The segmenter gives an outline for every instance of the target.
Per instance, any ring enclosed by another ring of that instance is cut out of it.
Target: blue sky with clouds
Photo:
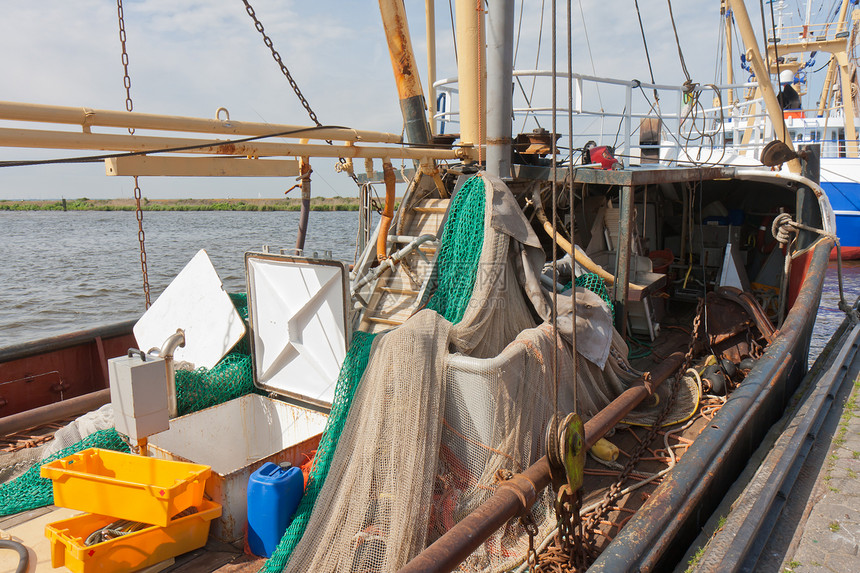
[[[240,0],[125,0],[124,9],[135,111],[212,118],[217,108],[226,107],[234,120],[310,125],[307,116],[267,50]],[[333,1],[253,0],[257,14],[322,123],[400,133],[402,121],[377,2]],[[0,21],[1,76],[0,100],[120,110],[125,108],[115,3],[105,0],[47,0],[40,2],[3,2],[3,17]],[[633,0],[573,0],[575,71],[626,79],[649,79]],[[90,165],[0,168],[0,199],[79,197],[131,197],[132,182],[127,178],[106,178],[102,164]],[[714,82],[721,23],[718,0],[675,0],[673,5],[684,55],[695,82]],[[293,182],[274,179],[143,178],[143,194],[151,198],[216,197],[280,197]],[[677,85],[684,81],[665,0],[639,0],[657,82]],[[527,0],[522,8],[517,2],[517,18],[522,13],[517,61],[519,68],[550,67],[550,1]],[[436,0],[438,78],[456,76],[448,2]],[[355,187],[345,175],[336,173],[329,161],[315,164],[314,193],[321,195],[355,195]],[[415,49],[426,88],[425,10],[423,1],[405,1]],[[60,157],[64,152],[0,148],[2,160]],[[591,46],[594,70],[586,47],[583,16]],[[559,2],[559,25],[565,21],[565,2]],[[603,107],[619,105],[608,95]],[[557,38],[562,47],[566,41],[563,30]],[[566,61],[560,57],[559,68],[566,69]],[[0,127],[11,127],[13,122],[0,122]]]

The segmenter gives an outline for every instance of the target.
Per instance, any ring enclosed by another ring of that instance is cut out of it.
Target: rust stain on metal
[[[219,154],[234,155],[239,153],[237,145],[233,143],[228,143],[215,147],[215,152]]]

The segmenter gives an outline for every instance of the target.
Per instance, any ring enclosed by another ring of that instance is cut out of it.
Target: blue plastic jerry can
[[[251,552],[258,556],[270,558],[290,523],[303,494],[304,486],[304,479],[300,468],[284,464],[284,468],[268,461],[250,476],[247,491],[248,544]]]

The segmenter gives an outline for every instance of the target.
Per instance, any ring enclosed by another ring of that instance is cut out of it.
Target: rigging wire
[[[551,49],[552,87],[551,91],[552,107],[551,121],[552,133],[552,157],[551,164],[552,184],[551,188],[552,196],[552,246],[551,250],[552,268],[552,301],[551,322],[553,334],[552,360],[553,382],[554,414],[553,419],[555,423],[554,436],[558,436],[559,410],[558,404],[559,384],[558,361],[558,319],[557,315],[558,279],[558,272],[556,252],[557,240],[557,151],[555,134],[557,130],[557,29],[557,11],[556,0],[552,0],[551,5],[552,14],[551,23]]]
[[[682,69],[687,81],[687,84],[691,84],[692,80],[687,68],[681,46],[677,29],[674,18],[671,0],[667,0],[670,18],[674,34]]]
[[[516,69],[516,63],[517,59],[523,19],[525,0],[520,3],[520,7],[521,7],[518,19],[517,32],[516,37],[517,35],[513,58],[513,69]],[[523,96],[528,108],[531,108],[531,100],[529,96],[526,92],[522,83],[519,77],[514,77],[515,80]],[[541,127],[536,115],[534,117],[535,122],[540,129]],[[523,124],[523,129],[524,131],[528,115],[527,115]],[[541,44],[539,39],[538,46]],[[512,112],[512,120],[514,119]]]
[[[651,81],[652,84],[656,84],[653,72],[649,49],[647,43],[644,27],[638,3],[638,0],[634,0],[635,7],[643,43]],[[655,87],[654,89],[654,97],[656,102],[659,102],[659,96]]]
[[[727,48],[725,35],[723,32],[724,24],[723,19],[729,17],[728,13],[724,16],[720,13],[718,21],[718,28],[716,36],[717,40],[717,58],[715,63],[714,82],[716,84],[722,83],[723,75],[725,72],[726,63],[732,64],[732,62],[726,62],[727,56]]]
[[[774,42],[775,50],[775,59],[777,75],[777,87],[781,93],[781,74],[779,53],[776,48],[778,39],[776,32],[774,13],[773,2],[770,2],[771,22]],[[784,113],[782,112],[783,140],[789,139]],[[782,105],[785,105],[784,100]]]
[[[545,0],[541,0],[540,19],[538,33],[537,48],[534,68],[538,70],[544,24],[545,4]],[[537,78],[533,76],[532,83],[529,95],[525,95],[525,90],[518,76],[516,80],[525,98],[528,107],[531,108],[531,100],[533,99]],[[536,115],[530,111],[525,114],[520,132],[525,132],[526,124],[530,115],[533,118],[538,127],[541,128]]]
[[[574,145],[573,136],[573,54],[572,38],[573,32],[571,10],[571,0],[567,0],[567,68],[568,76],[567,80],[568,94],[568,144],[571,151]],[[568,167],[569,203],[570,217],[570,242],[574,250],[576,245],[575,224],[575,211],[574,206],[575,202],[574,177],[576,172],[573,168],[572,156],[569,156]],[[577,345],[575,326],[572,330],[572,346],[573,350],[572,375],[574,413],[579,413],[578,396],[578,370],[576,357]],[[572,318],[572,324],[576,326],[576,292],[575,287],[573,291]]]
[[[771,66],[770,61],[770,57],[768,47],[768,34],[765,19],[764,4],[764,0],[759,0],[762,32],[763,35],[765,62],[769,73]],[[762,78],[758,81],[769,81],[769,78]]]
[[[588,33],[588,29],[582,5],[582,0],[578,0],[580,14],[583,26],[583,30],[593,75],[597,76],[596,68],[594,64],[594,60],[590,43],[590,39]],[[597,83],[596,89],[601,111],[603,111],[604,107],[602,100],[600,87]]]
[[[454,50],[455,64],[459,63],[458,62],[458,52],[457,45],[455,24],[454,17],[454,10],[452,4],[452,0],[448,0],[449,7],[449,11],[451,23],[451,29],[453,46]]]

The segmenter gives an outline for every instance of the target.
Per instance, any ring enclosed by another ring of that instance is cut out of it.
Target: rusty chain
[[[269,49],[273,58],[277,64],[312,121],[318,127],[322,127],[321,123],[305,97],[283,61],[281,56],[275,48],[272,40],[265,31],[262,23],[257,17],[254,9],[247,0],[243,0],[248,15],[252,18],[255,28],[262,36],[265,44]],[[344,157],[339,157],[339,163],[343,170],[350,176],[357,186],[362,187],[353,171],[347,168],[347,163]],[[330,146],[334,143],[330,140],[325,140]]]
[[[535,538],[538,534],[539,530],[532,514],[529,512],[520,517],[519,522],[525,530],[528,536],[528,549],[526,557],[526,561],[529,571],[534,571],[538,567],[539,561],[539,557],[535,547]]]
[[[119,28],[119,35],[122,51],[122,62],[124,73],[124,86],[126,90],[126,108],[130,113],[133,109],[133,103],[130,90],[131,88],[131,82],[128,68],[129,60],[126,45],[126,33],[124,25],[124,16],[122,0],[117,0],[117,8]],[[129,127],[129,133],[133,135],[134,129]]]
[[[257,17],[254,9],[247,0],[243,0],[247,12],[254,22],[254,26],[263,37],[264,43],[270,50],[273,58],[276,62],[309,116],[316,126],[321,126],[316,114],[311,108],[309,103],[302,93],[299,87],[284,63],[280,54],[275,48],[271,39],[264,30],[264,26]]]
[[[136,203],[136,217],[138,224],[138,236],[140,247],[140,259],[146,308],[148,309],[151,305],[150,292],[150,287],[148,278],[147,259],[145,248],[145,234],[143,228],[143,215],[141,207],[141,190],[138,183],[138,176],[134,176],[134,195]]]
[[[623,487],[624,482],[632,471],[634,467],[654,439],[672,408],[680,385],[681,375],[675,375],[669,397],[656,420],[643,440],[639,443],[615,481],[610,487],[600,504],[585,522],[586,533],[597,525],[604,516],[609,508],[618,498]],[[700,336],[701,320],[704,300],[700,298],[693,324],[692,338],[682,366],[679,370],[679,374],[684,372],[691,366],[696,344]]]
[[[145,234],[143,228],[143,215],[141,205],[141,190],[139,185],[138,176],[134,176],[134,196],[136,204],[136,217],[138,224],[138,236],[140,248],[140,259],[146,310],[151,306],[150,289],[148,277],[147,260],[145,248]],[[124,14],[122,0],[117,0],[117,7],[119,34],[122,51],[122,60],[124,75],[123,83],[126,89],[126,108],[129,113],[133,110],[133,101],[131,95],[131,82],[128,67],[129,61],[126,44],[126,35],[124,23]],[[134,135],[134,128],[128,128],[129,135]]]
[[[673,406],[680,383],[681,376],[676,376],[669,397],[660,414],[646,436],[631,455],[629,460],[598,506],[583,523],[581,519],[582,490],[578,491],[571,495],[564,485],[559,492],[555,507],[558,520],[558,532],[553,544],[546,548],[535,560],[536,565],[533,570],[539,573],[563,573],[571,571],[584,571],[596,555],[593,545],[594,539],[589,533],[596,527],[612,505],[617,501],[625,481],[649,445],[654,439]],[[693,323],[692,339],[683,364],[678,372],[684,372],[692,363],[696,344],[701,334],[701,329],[704,301],[700,299]],[[533,543],[530,538],[530,552]]]

